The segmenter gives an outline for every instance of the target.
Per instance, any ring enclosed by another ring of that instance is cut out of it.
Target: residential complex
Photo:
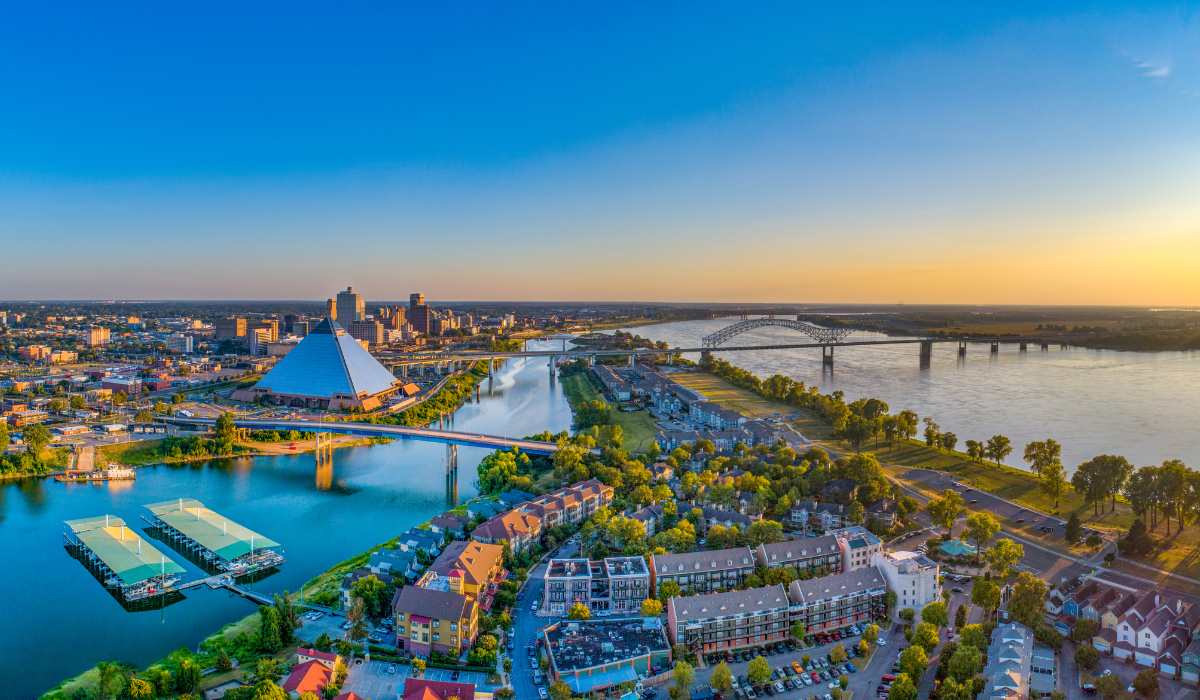
[[[979,696],[981,700],[1023,700],[1048,695],[1056,689],[1056,663],[1052,649],[1035,643],[1033,632],[1023,625],[1013,622],[1000,625],[995,629],[987,653],[987,659],[983,674],[985,681],[984,691]]]
[[[896,593],[898,609],[911,608],[918,613],[927,604],[940,599],[941,593],[939,564],[926,556],[921,554],[905,551],[890,551],[879,553],[874,559],[874,563],[887,581],[888,587]]]
[[[599,508],[612,502],[613,488],[595,479],[577,483],[520,503],[510,510],[495,515],[472,531],[472,539],[493,544],[508,544],[514,552],[523,551],[539,539],[544,530],[566,524],[577,524],[589,517]]]
[[[451,591],[410,585],[398,589],[392,601],[398,645],[411,653],[426,656],[433,651],[457,655],[472,644],[476,638],[479,613],[479,606],[473,598]]]
[[[638,614],[642,603],[652,596],[649,570],[642,556],[610,557],[597,561],[582,559],[551,559],[544,577],[542,612],[564,616],[575,603],[585,604],[594,616],[625,616]]]
[[[695,652],[705,652],[761,645],[786,639],[790,631],[789,614],[791,603],[782,584],[765,587],[669,598],[666,608],[668,637],[672,644],[680,644]]]
[[[809,632],[821,632],[843,628],[858,623],[881,617],[885,614],[888,585],[884,576],[875,567],[866,567],[843,573],[813,579],[792,581],[788,587],[788,594],[792,604],[790,608],[791,622],[802,622]]]
[[[754,552],[747,546],[719,550],[651,555],[652,588],[656,591],[667,581],[677,583],[683,593],[706,593],[742,587],[747,576],[753,573],[757,562]]]

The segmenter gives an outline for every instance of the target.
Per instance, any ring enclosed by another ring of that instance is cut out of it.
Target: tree
[[[879,626],[873,623],[867,625],[863,631],[862,639],[871,645],[874,645],[878,639]]]
[[[154,419],[153,415],[150,410],[142,409],[135,414],[134,421],[135,423],[144,424],[148,424],[153,423]]]
[[[1024,460],[1035,474],[1041,476],[1044,470],[1057,463],[1061,463],[1061,445],[1051,438],[1046,440],[1031,442],[1026,445],[1023,456]]]
[[[999,466],[1003,461],[1012,451],[1011,441],[1005,435],[997,434],[988,439],[985,448],[987,456],[991,458]]]
[[[990,513],[985,511],[978,511],[968,514],[966,522],[966,537],[975,544],[978,550],[982,551],[984,547],[1000,530],[1000,525],[996,518]]]
[[[663,604],[657,600],[652,598],[650,598],[643,601],[641,605],[641,615],[644,617],[657,617],[661,615],[663,611]]]
[[[964,683],[979,673],[982,669],[982,660],[983,656],[982,651],[971,645],[960,644],[955,649],[948,662],[948,674],[960,683]]]
[[[1076,620],[1070,636],[1071,640],[1077,643],[1089,642],[1095,636],[1099,629],[1099,624],[1097,621],[1084,618],[1080,618]]]
[[[1144,669],[1138,673],[1133,682],[1134,689],[1138,695],[1144,698],[1154,698],[1158,697],[1159,687],[1158,673],[1153,668]]]
[[[1149,552],[1153,548],[1154,544],[1148,533],[1144,522],[1140,518],[1134,520],[1130,527],[1127,537],[1119,542],[1120,549],[1123,553],[1142,554]]]
[[[372,617],[379,617],[383,614],[391,600],[391,592],[386,584],[372,573],[356,580],[350,586],[350,600],[361,600],[368,615]]]
[[[294,632],[301,626],[299,614],[288,592],[284,591],[283,595],[277,594],[273,597],[273,604],[278,614],[281,640],[285,646],[294,641]]]
[[[1076,664],[1081,668],[1088,671],[1094,670],[1099,665],[1099,653],[1090,643],[1082,643],[1077,646],[1076,651],[1074,656]]]
[[[938,690],[937,696],[939,700],[974,700],[974,685],[972,681],[960,682],[951,677],[947,677],[943,681]]]
[[[126,685],[126,678],[125,671],[119,663],[104,661],[97,664],[97,670],[99,675],[96,686],[97,695],[103,700],[116,698],[125,693]]]
[[[1029,572],[1021,572],[1017,578],[1009,604],[1009,610],[1014,619],[1032,629],[1036,627],[1041,618],[1045,600],[1048,591],[1046,583]]]
[[[989,645],[989,640],[982,625],[978,624],[968,624],[963,627],[960,633],[959,641],[959,645],[970,645],[981,651],[985,651]]]
[[[265,653],[276,653],[282,648],[283,643],[278,612],[274,606],[268,605],[259,606],[260,624],[257,641],[258,650]]]
[[[970,605],[967,603],[963,603],[956,608],[954,626],[956,630],[962,628],[966,623],[968,616],[968,612]]]
[[[46,447],[50,442],[52,437],[49,430],[44,425],[36,424],[35,425],[27,426],[22,429],[23,440],[26,446],[27,452],[37,460],[41,460],[44,451]]]
[[[427,663],[424,659],[418,658],[413,658],[411,662],[411,668],[412,672],[415,677],[421,677],[426,669]]]
[[[712,688],[723,693],[732,690],[732,673],[728,665],[725,661],[720,661],[713,669],[709,682]]]
[[[908,675],[912,678],[920,678],[928,664],[928,656],[925,648],[915,643],[902,651],[899,656],[899,665],[901,672]]]
[[[1076,512],[1072,512],[1069,517],[1065,527],[1065,540],[1070,544],[1075,544],[1079,542],[1082,537],[1082,524],[1081,520]]]
[[[1041,490],[1054,499],[1054,510],[1057,511],[1059,506],[1062,494],[1068,482],[1062,465],[1056,462],[1045,467],[1041,473],[1039,483]]]
[[[1123,684],[1119,677],[1114,674],[1098,677],[1095,683],[1098,692],[1104,700],[1116,700],[1126,696]]]
[[[874,436],[878,428],[878,422],[858,415],[851,415],[842,431],[842,436],[849,442],[856,452],[860,452],[863,444],[873,436]]]
[[[948,626],[949,621],[946,603],[941,601],[934,601],[922,607],[921,616],[922,621],[933,625],[938,628],[940,628]]]
[[[831,662],[835,664],[839,664],[844,662],[848,659],[848,655],[844,647],[840,642],[830,651]]]
[[[574,620],[586,620],[590,619],[591,613],[590,608],[585,604],[581,602],[575,602],[570,608],[568,612],[568,618]]]
[[[888,700],[917,700],[917,689],[911,677],[906,673],[902,673],[897,675],[890,689]]]
[[[201,669],[192,659],[188,658],[181,661],[175,674],[175,690],[181,693],[191,693],[198,687],[201,676]]]
[[[953,524],[965,509],[965,501],[959,493],[950,489],[945,489],[942,496],[933,499],[925,506],[934,523],[946,529],[947,533],[950,534]]]
[[[847,507],[847,519],[850,523],[859,524],[863,523],[865,518],[865,508],[861,502],[855,500]]]
[[[792,638],[799,641],[805,637],[807,633],[806,625],[804,623],[797,621],[791,625],[790,632]]]
[[[347,618],[350,624],[345,638],[352,644],[356,644],[366,638],[367,634],[365,605],[361,599],[353,599],[350,610],[348,611]]]
[[[694,679],[694,669],[690,664],[683,660],[677,660],[672,673],[675,687],[684,690],[689,689]]]
[[[233,669],[233,664],[232,659],[227,651],[223,647],[219,652],[215,665],[218,671],[223,672],[227,672]]]
[[[573,693],[569,685],[560,680],[552,684],[548,689],[549,696],[554,700],[569,700],[573,697]]]
[[[751,684],[755,686],[760,685],[767,682],[771,677],[772,670],[765,657],[757,656],[749,662],[747,670],[747,677]]]
[[[922,622],[917,624],[912,636],[912,641],[913,645],[918,645],[925,648],[925,652],[931,652],[939,643],[939,637],[938,628],[932,624],[927,622]]]
[[[927,416],[923,421],[926,426],[923,433],[927,447],[935,447],[939,444],[940,432],[940,427],[932,418]]]
[[[680,596],[682,592],[678,583],[674,581],[664,581],[658,585],[659,601],[664,603],[671,598]]]
[[[11,439],[10,434],[8,430],[6,421],[0,421],[0,455],[3,455],[10,443]]]
[[[232,413],[228,412],[223,412],[216,420],[214,428],[214,437],[219,441],[226,441],[232,443],[236,435],[236,425]]]
[[[127,691],[130,700],[152,700],[155,695],[155,690],[153,685],[148,681],[135,677],[129,679]]]
[[[985,457],[986,451],[984,444],[979,441],[969,439],[965,441],[966,451],[971,460],[975,462],[980,462]]]
[[[1008,578],[1014,565],[1024,557],[1024,546],[1008,538],[1003,538],[996,541],[992,548],[986,551],[984,557],[993,573],[1003,580]]]
[[[1072,488],[1084,499],[1085,503],[1093,505],[1094,514],[1099,514],[1099,504],[1107,493],[1105,469],[1102,458],[1098,457],[1078,465],[1071,479]]]

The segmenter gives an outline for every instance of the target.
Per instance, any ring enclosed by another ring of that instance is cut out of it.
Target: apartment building
[[[534,498],[520,505],[520,510],[537,516],[542,522],[543,528],[548,529],[564,524],[577,524],[591,516],[598,509],[611,503],[613,498],[613,488],[595,479],[586,480]]]
[[[757,561],[754,552],[747,546],[719,550],[656,555],[652,555],[651,561],[652,583],[656,592],[665,581],[674,581],[684,593],[707,593],[740,587],[755,568]]]
[[[473,598],[454,592],[416,586],[405,586],[397,590],[392,602],[398,646],[414,654],[426,656],[435,651],[456,655],[473,644],[478,630],[479,607]]]
[[[791,606],[787,592],[781,584],[766,587],[672,598],[667,603],[668,638],[672,644],[680,644],[697,653],[702,653],[760,645],[785,640],[790,633],[789,610]]]
[[[839,629],[880,617],[886,613],[887,580],[881,572],[873,566],[814,579],[792,581],[787,590],[791,604],[789,611],[791,622],[802,622],[809,632],[821,632]]]
[[[769,568],[794,568],[799,572],[806,572],[813,576],[822,576],[843,571],[843,554],[837,537],[831,534],[812,538],[805,538],[769,544],[759,545],[755,551],[757,564]]]
[[[435,580],[444,581],[448,590],[479,600],[483,597],[490,597],[489,590],[503,579],[504,574],[503,561],[503,546],[472,541],[457,540],[450,543],[431,565],[417,585],[428,586]]]
[[[514,553],[522,552],[539,540],[543,529],[542,520],[536,515],[518,510],[509,510],[493,517],[476,527],[471,534],[472,539],[485,543],[499,545],[507,544]]]
[[[891,551],[878,554],[874,560],[874,564],[887,580],[887,586],[897,594],[897,609],[911,608],[918,613],[926,604],[939,600],[941,596],[941,587],[939,582],[940,568],[938,563],[921,554],[907,551]]]
[[[544,577],[542,613],[565,615],[574,603],[584,603],[594,616],[626,616],[639,615],[642,602],[651,596],[651,575],[643,557],[628,557],[611,557],[596,561],[584,559],[551,559]]]

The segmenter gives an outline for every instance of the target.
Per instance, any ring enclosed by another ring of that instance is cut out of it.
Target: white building
[[[912,608],[918,615],[926,604],[939,600],[941,595],[939,580],[940,568],[938,563],[921,554],[908,551],[889,551],[879,553],[876,557],[874,563],[884,575],[888,583],[888,588],[896,593],[897,600],[896,609]]]

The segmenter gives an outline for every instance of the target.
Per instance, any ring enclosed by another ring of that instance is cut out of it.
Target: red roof
[[[297,648],[296,653],[298,657],[307,657],[311,659],[318,659],[326,662],[330,664],[336,663],[337,655],[333,653],[307,648]]]
[[[332,670],[321,661],[311,660],[294,667],[282,686],[285,691],[299,693],[308,692],[319,693],[330,680],[332,675]]]
[[[337,695],[333,700],[363,700],[363,698],[355,693],[351,691]]]
[[[401,700],[450,700],[454,698],[461,700],[474,700],[475,694],[474,684],[465,683],[437,681],[422,679],[406,678]]]

